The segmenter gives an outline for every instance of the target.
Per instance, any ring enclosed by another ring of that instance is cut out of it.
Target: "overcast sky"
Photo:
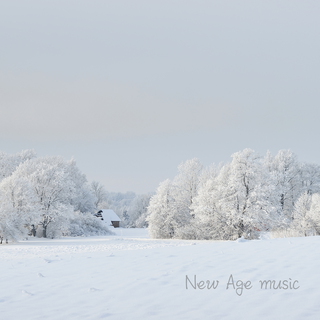
[[[62,155],[67,159],[74,157],[82,171],[87,174],[88,179],[100,181],[110,191],[134,191],[138,193],[154,191],[160,182],[175,175],[180,162],[196,157],[205,165],[229,160],[232,153],[250,147],[263,155],[268,149],[275,153],[280,149],[291,149],[301,160],[320,163],[319,139],[320,135],[320,1],[273,0],[169,1],[116,0],[58,1],[13,0],[0,2],[0,150],[11,153],[34,148],[39,155]]]

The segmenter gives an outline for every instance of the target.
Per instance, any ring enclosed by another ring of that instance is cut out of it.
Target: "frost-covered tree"
[[[301,164],[300,165],[300,193],[306,192],[311,195],[315,193],[319,193],[320,191],[320,165],[316,164],[308,163],[303,163]]]
[[[43,237],[47,236],[48,227],[51,226],[50,236],[58,235],[58,232],[52,230],[62,230],[67,224],[68,219],[74,210],[79,210],[83,212],[88,211],[93,211],[94,199],[92,192],[90,190],[85,177],[77,168],[74,160],[66,161],[60,157],[46,157],[42,158],[37,158],[26,161],[20,165],[12,175],[12,180],[17,181],[23,178],[28,180],[36,201],[37,210],[41,216],[39,223],[43,229]],[[31,202],[31,197],[26,198]]]
[[[311,195],[320,191],[320,166],[315,164],[305,163],[299,162],[295,154],[288,150],[280,150],[274,158],[269,152],[267,155],[264,162],[265,168],[268,173],[267,179],[273,191],[269,196],[269,202],[276,208],[278,221],[274,225],[274,229],[287,229],[291,224],[297,209],[296,205],[299,198],[303,196],[304,193]],[[302,204],[298,204],[299,207]]]
[[[300,195],[302,187],[301,176],[301,172],[299,164],[296,155],[289,150],[280,150],[274,158],[270,160],[269,172],[270,174],[270,180],[275,187],[275,196],[278,200],[282,213],[289,223],[292,218],[292,213],[294,206],[295,202]]]
[[[185,234],[191,238],[200,239],[223,239],[224,231],[222,227],[225,226],[224,217],[219,207],[219,199],[220,201],[219,189],[217,181],[218,176],[223,166],[216,167],[214,164],[206,168],[203,169],[199,177],[199,182],[197,195],[193,199],[191,207],[192,212],[195,219],[190,221],[190,226],[186,228],[188,232]]]
[[[319,235],[320,233],[320,194],[316,193],[312,195],[306,192],[301,195],[297,201],[296,201],[293,213],[293,221],[290,226],[290,229],[295,230],[297,234],[302,236]]]
[[[180,164],[178,168],[179,172],[172,182],[169,180],[162,182],[159,187],[156,194],[151,198],[149,207],[148,208],[148,218],[150,233],[153,237],[159,238],[163,237],[168,238],[174,238],[172,237],[183,238],[190,237],[194,233],[191,226],[194,215],[192,205],[198,191],[202,166],[198,159],[192,159]]]
[[[310,220],[312,221],[312,224],[315,236],[316,235],[320,235],[320,193],[316,193],[312,195],[311,205],[309,213]]]
[[[190,160],[180,166],[178,175],[170,185],[170,212],[166,216],[172,227],[172,237],[207,239],[235,239],[239,237],[254,238],[258,236],[261,231],[272,231],[277,232],[283,230],[295,230],[301,234],[308,235],[320,233],[320,166],[306,163],[299,162],[294,154],[289,150],[280,150],[275,157],[269,151],[263,159],[250,149],[245,149],[232,155],[232,162],[217,167],[213,166],[202,170],[198,161]],[[158,192],[152,202],[152,211],[156,213],[164,205]],[[163,223],[160,214],[158,223]],[[151,228],[156,228],[154,219]],[[160,233],[156,233],[158,238]]]
[[[40,218],[40,208],[38,204],[36,195],[29,180],[24,177],[17,178],[10,176],[1,181],[0,186],[0,236],[4,237],[11,240],[17,240],[27,236],[28,230],[32,224],[37,224]]]
[[[34,152],[28,150],[14,155],[0,154],[0,237],[15,240],[21,239],[32,229],[33,235],[37,226],[42,226],[43,237],[57,237],[63,235],[70,234],[70,224],[74,219],[75,212],[81,212],[80,218],[78,225],[87,222],[91,224],[93,223],[87,215],[94,212],[96,198],[84,174],[80,172],[74,160],[67,161],[60,157],[50,157],[36,158]],[[101,232],[105,232],[104,226],[100,225]],[[99,229],[99,223],[94,226]],[[39,227],[36,233],[40,234]],[[85,225],[81,226],[85,229]]]
[[[98,208],[105,209],[110,209],[114,210],[121,219],[121,227],[130,227],[138,228],[147,227],[148,224],[146,220],[147,214],[147,209],[152,194],[142,194],[138,195],[133,192],[120,193],[112,192],[106,192],[103,186],[98,183],[96,185],[96,193],[102,201],[99,203]]]
[[[174,219],[177,230],[184,227],[189,224],[194,217],[192,206],[195,198],[197,194],[200,182],[200,177],[203,167],[199,160],[200,159],[195,158],[182,163],[178,167],[179,174],[174,178],[173,183],[172,195],[174,199]]]
[[[311,232],[313,233],[314,232],[313,227],[312,221],[311,221],[309,212],[310,212],[312,197],[308,192],[305,192],[305,193],[301,195],[297,201],[296,201],[293,213],[293,221],[290,226],[290,227],[295,229],[298,232],[306,236]]]
[[[74,211],[77,211],[94,213],[95,209],[95,196],[93,191],[87,181],[86,175],[82,173],[76,165],[76,161],[73,159],[70,161],[66,162],[66,166],[67,166],[66,170],[68,177],[65,179],[72,181],[73,187],[74,188],[73,195],[70,199],[70,203],[72,206]]]
[[[148,215],[147,220],[149,224],[149,232],[152,238],[173,238],[175,234],[175,230],[176,226],[174,219],[175,212],[174,209],[174,200],[172,196],[173,188],[172,182],[170,180],[166,180],[160,184],[155,195],[151,197],[150,202],[148,209]]]
[[[227,217],[224,212],[220,202],[220,190],[217,179],[208,179],[206,183],[201,187],[198,194],[195,199],[192,207],[194,211],[195,217],[193,224],[195,238],[200,239],[227,239],[232,238],[231,234],[234,234],[234,229],[231,223],[230,225],[232,230],[227,230],[229,229],[229,225],[227,221]]]
[[[266,189],[262,181],[262,170],[260,158],[253,150],[246,149],[241,152],[234,153],[232,162],[221,167],[218,175],[208,180],[200,189],[193,206],[196,219],[196,224],[198,231],[198,238],[203,239],[217,239],[232,240],[242,236],[251,238],[256,236],[257,231],[267,227],[268,218],[272,211],[266,200]]]
[[[0,152],[0,181],[7,177],[9,177],[16,169],[20,164],[28,160],[32,159],[36,157],[36,154],[34,150],[24,150],[16,154],[8,154],[4,152]]]
[[[221,191],[222,197],[220,202],[225,214],[230,216],[231,224],[237,231],[238,237],[252,237],[254,233],[262,227],[264,212],[262,206],[264,195],[264,191],[261,182],[261,158],[252,149],[245,149],[232,155],[232,161],[229,168],[229,176],[226,184],[221,187]]]
[[[20,165],[12,175],[12,179],[18,179],[22,177],[27,178],[31,185],[36,198],[36,201],[41,214],[41,219],[40,224],[43,228],[43,237],[47,236],[46,232],[49,224],[56,220],[61,216],[70,212],[73,208],[69,200],[74,199],[76,190],[74,181],[72,181],[70,171],[70,164],[61,157],[46,157],[42,158],[37,158],[29,160]]]
[[[103,204],[104,207],[100,209],[110,209],[114,210],[121,219],[122,221],[122,225],[125,226],[130,223],[130,218],[129,214],[130,208],[133,202],[137,195],[133,192],[128,192],[124,193],[118,192],[107,192],[107,200],[101,205],[100,203],[100,208]]]
[[[91,184],[91,189],[95,198],[94,202],[95,210],[97,210],[104,209],[107,205],[108,207],[108,196],[104,186],[99,182],[95,181],[94,180]]]
[[[143,228],[148,226],[148,224],[146,220],[147,216],[147,212],[151,196],[151,195],[147,194],[143,194],[141,195],[137,195],[132,202],[129,208],[128,213],[128,220],[126,226],[129,227]]]

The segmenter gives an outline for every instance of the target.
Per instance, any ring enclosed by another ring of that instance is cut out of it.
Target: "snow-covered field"
[[[14,244],[0,245],[1,278],[0,301],[0,319],[16,320],[77,319],[247,319],[320,319],[320,237],[274,239],[226,242],[170,240],[150,240],[145,229],[121,229],[115,229],[116,236],[81,238],[65,238],[57,240],[41,239],[31,239]],[[282,281],[282,286],[289,289],[260,289],[262,280]],[[246,282],[247,289],[241,290],[241,283]],[[235,290],[233,287],[230,275],[234,278]],[[207,288],[207,279],[211,288]]]

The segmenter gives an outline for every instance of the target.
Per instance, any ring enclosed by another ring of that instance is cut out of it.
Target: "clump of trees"
[[[91,185],[97,200],[96,199],[95,205],[97,209],[110,209],[114,210],[121,219],[121,226],[129,228],[145,228],[149,225],[146,220],[147,214],[147,209],[152,194],[137,194],[133,192],[128,192],[124,193],[118,192],[110,192],[106,191],[104,187],[98,182],[93,181]]]
[[[244,150],[233,154],[231,162],[205,168],[201,164],[198,159],[187,160],[178,167],[179,173],[172,181],[166,180],[160,184],[156,193],[150,200],[147,219],[151,236],[155,238],[210,239],[225,240],[232,240],[242,237],[250,239],[257,238],[262,231],[290,232],[291,235],[304,236],[320,234],[320,165],[298,162],[296,155],[289,150],[280,150],[274,157],[269,151],[263,158],[249,148]]]
[[[34,234],[36,225],[38,228],[37,233],[41,227],[42,236],[52,238],[64,235],[72,236],[91,235],[97,235],[110,233],[106,225],[92,215],[96,209],[97,197],[95,191],[88,183],[85,175],[81,173],[74,160],[67,161],[60,157],[55,156],[45,157],[37,157],[34,151],[29,150],[13,155],[0,152],[0,237],[5,239],[18,240],[25,237],[30,232]]]

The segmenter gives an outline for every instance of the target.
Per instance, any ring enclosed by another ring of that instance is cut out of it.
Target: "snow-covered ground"
[[[118,228],[114,236],[84,238],[66,238],[55,240],[33,238],[16,244],[0,245],[1,270],[0,275],[0,318],[13,320],[82,319],[223,319],[320,319],[320,237],[272,239],[226,242],[170,240],[157,240],[149,239],[146,229],[126,229]],[[262,280],[282,281],[282,286],[289,289],[260,289]],[[240,290],[242,282],[246,282],[247,289]],[[211,288],[199,289],[207,285],[207,279]],[[233,288],[231,274],[236,288]]]

